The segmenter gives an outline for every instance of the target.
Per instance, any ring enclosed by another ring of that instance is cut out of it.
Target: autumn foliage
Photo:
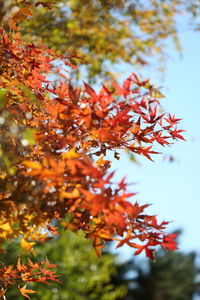
[[[23,249],[29,252],[37,242],[44,242],[56,235],[58,226],[74,231],[83,230],[86,238],[92,239],[96,251],[99,256],[105,242],[113,240],[117,241],[117,247],[127,244],[135,250],[135,254],[143,252],[152,259],[156,245],[160,245],[165,249],[176,249],[173,235],[166,235],[164,230],[167,222],[158,223],[155,216],[151,216],[145,213],[146,205],[141,205],[134,200],[135,193],[128,191],[125,179],[118,183],[113,180],[114,173],[109,171],[111,164],[106,155],[113,152],[113,159],[119,160],[123,150],[144,156],[151,161],[154,155],[158,153],[154,148],[155,143],[165,146],[171,145],[174,140],[184,139],[176,124],[181,120],[174,116],[161,112],[159,100],[163,95],[148,80],[142,81],[133,72],[120,87],[116,82],[103,86],[98,93],[85,82],[83,88],[73,87],[66,75],[66,68],[73,67],[64,56],[57,57],[42,45],[36,47],[33,43],[27,44],[19,38],[17,23],[23,18],[31,15],[31,6],[25,7],[10,19],[10,34],[1,27],[0,52],[0,63],[1,67],[0,84],[1,115],[0,120],[1,141],[0,184],[0,240],[2,247],[5,240],[19,240]],[[7,266],[3,264],[0,269],[1,296],[13,285],[18,285],[22,295],[28,298],[32,290],[26,288],[27,283],[34,282],[46,283],[50,280],[59,281],[57,275],[50,269],[54,266],[47,261],[34,263],[29,260],[27,264],[22,264],[19,258],[17,266]],[[61,67],[58,68],[57,60],[62,61]]]

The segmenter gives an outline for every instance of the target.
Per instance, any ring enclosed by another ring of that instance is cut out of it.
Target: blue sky
[[[199,195],[200,177],[200,159],[199,155],[200,147],[200,96],[199,92],[200,82],[200,33],[195,33],[190,31],[180,34],[183,50],[183,57],[176,53],[169,40],[168,50],[171,58],[167,63],[163,81],[156,72],[145,72],[145,77],[151,78],[151,82],[163,87],[162,91],[167,97],[161,102],[165,110],[183,119],[179,127],[186,130],[184,136],[188,142],[178,142],[170,148],[164,148],[165,153],[172,154],[175,158],[175,163],[170,163],[163,161],[163,157],[154,156],[155,162],[153,163],[142,158],[140,160],[142,166],[137,166],[129,161],[125,154],[120,161],[113,162],[113,167],[117,172],[116,178],[119,179],[126,175],[129,182],[134,182],[137,184],[131,188],[139,193],[137,199],[142,203],[151,203],[150,212],[157,215],[159,220],[173,221],[168,227],[169,231],[179,228],[183,230],[179,245],[181,251],[200,251],[200,199]],[[123,76],[125,77],[135,70],[128,68]],[[128,255],[128,250],[123,250],[122,254]]]

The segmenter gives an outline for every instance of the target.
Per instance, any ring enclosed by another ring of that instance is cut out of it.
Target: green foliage
[[[6,104],[6,93],[7,93],[6,89],[0,89],[0,109],[4,108],[5,104]]]
[[[61,300],[65,299],[74,300],[87,300],[91,299],[106,300],[114,300],[124,296],[126,292],[126,287],[123,285],[114,286],[111,282],[111,278],[116,272],[115,256],[109,254],[105,254],[101,257],[97,259],[97,257],[90,240],[85,240],[82,231],[77,234],[67,231],[57,239],[50,241],[44,245],[42,244],[36,248],[35,253],[37,256],[37,260],[42,257],[42,259],[47,255],[48,259],[53,263],[57,263],[61,277],[62,285],[55,283],[50,286],[43,285],[39,288],[37,293],[31,296],[32,300],[40,299],[41,300]],[[12,246],[7,247],[7,263],[12,264],[18,255],[20,250],[18,244],[12,244]],[[23,297],[20,298],[17,287],[13,287],[7,294],[7,299],[13,299],[17,296],[18,300],[23,299]],[[25,254],[21,261],[26,261],[26,256]],[[4,258],[4,254],[0,255],[2,261]],[[35,260],[34,255],[30,259]],[[29,287],[32,288],[33,284]]]
[[[195,253],[186,254],[180,253],[170,253],[166,255],[161,256],[156,263],[150,263],[150,268],[149,273],[146,274],[141,271],[138,277],[138,288],[133,293],[134,299],[147,300],[168,300],[166,299],[175,300],[191,300],[194,293],[197,289],[197,284],[195,284],[195,280],[197,271],[195,265]]]

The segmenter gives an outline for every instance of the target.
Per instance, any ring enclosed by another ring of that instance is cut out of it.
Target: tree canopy
[[[104,78],[114,73],[111,69],[111,65],[122,62],[126,62],[133,65],[143,66],[152,62],[151,57],[156,58],[159,63],[168,55],[166,52],[166,42],[169,37],[173,39],[176,48],[180,50],[179,31],[184,30],[178,20],[189,18],[194,24],[194,17],[198,15],[200,4],[199,0],[190,0],[192,1],[180,0],[167,1],[159,0],[111,0],[107,1],[101,0],[90,0],[83,2],[80,0],[57,0],[55,1],[41,1],[34,9],[32,18],[24,22],[21,33],[27,41],[31,40],[38,43],[41,38],[43,42],[47,47],[59,53],[70,55],[70,59],[74,64],[83,65],[87,71],[88,77],[91,81],[99,80],[99,74]],[[24,3],[36,3],[39,1],[27,1],[11,0],[6,2],[4,10],[2,8],[2,18],[6,22],[10,13],[5,14],[12,6],[16,9]],[[183,22],[188,28],[191,24],[189,20]],[[48,9],[52,3],[53,9]]]
[[[38,259],[42,259],[47,256],[49,260],[57,264],[58,264],[61,277],[62,284],[57,283],[49,285],[38,286],[37,292],[31,298],[34,300],[38,299],[43,300],[57,300],[61,299],[80,300],[114,300],[123,297],[126,293],[127,289],[125,285],[121,284],[113,285],[112,278],[117,274],[117,266],[114,255],[106,253],[97,259],[95,251],[90,240],[84,238],[84,234],[80,231],[76,234],[68,230],[64,233],[60,232],[61,236],[48,242],[49,243],[37,245],[34,250],[35,254],[32,253],[30,259],[34,260],[36,254]],[[0,254],[0,259],[3,260],[7,259],[7,263],[14,264],[17,256],[21,255],[21,260],[26,261],[28,253],[21,254],[20,247],[17,243],[10,245],[8,242],[4,247],[6,254]],[[8,299],[24,299],[22,295],[21,298],[15,286],[8,290],[7,295]]]
[[[0,107],[1,111],[0,124],[1,137],[0,186],[0,227],[0,242],[20,240],[20,244],[25,251],[30,252],[37,242],[45,242],[58,234],[57,227],[62,226],[75,232],[82,230],[87,238],[92,239],[97,255],[100,255],[106,241],[117,240],[117,247],[127,244],[135,250],[135,255],[144,251],[146,256],[153,259],[155,249],[159,244],[165,249],[176,249],[175,234],[167,235],[165,229],[167,222],[158,223],[156,217],[146,213],[147,204],[142,206],[134,199],[135,193],[130,191],[124,178],[119,183],[113,180],[114,173],[109,171],[111,164],[107,157],[108,153],[113,155],[113,159],[120,159],[123,150],[144,156],[151,161],[154,154],[158,154],[155,145],[168,146],[178,139],[184,140],[181,129],[177,128],[180,119],[173,115],[161,112],[159,100],[163,97],[160,91],[148,80],[141,80],[134,72],[125,80],[122,86],[115,82],[103,85],[98,93],[85,81],[83,87],[72,86],[66,72],[70,68],[74,67],[66,56],[52,51],[41,43],[36,44],[22,40],[24,27],[21,22],[34,16],[34,8],[55,9],[50,2],[39,2],[19,1],[20,8],[10,16],[7,27],[1,28],[0,53],[1,76],[0,81]],[[37,282],[59,281],[58,277],[52,269],[56,266],[48,261],[34,262],[29,259],[27,263],[22,263],[19,258],[17,264],[7,266],[3,263],[0,271],[1,297],[12,285],[17,285],[22,295],[27,298],[36,291],[27,288],[27,284]]]
[[[199,278],[200,270],[197,262],[198,254],[194,252],[186,253],[179,251],[174,252],[170,251],[167,253],[159,250],[157,254],[157,262],[150,261],[142,262],[141,261],[137,262],[135,259],[131,259],[123,264],[117,266],[117,272],[113,279],[113,285],[123,284],[128,286],[128,292],[125,296],[119,297],[119,299],[128,300],[171,300],[191,300],[200,294],[200,283]]]

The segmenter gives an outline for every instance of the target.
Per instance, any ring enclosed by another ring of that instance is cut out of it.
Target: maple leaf
[[[42,167],[40,163],[32,161],[25,160],[24,162],[23,160],[23,163],[27,168],[36,169],[40,170]]]
[[[164,120],[166,120],[171,126],[175,125],[183,119],[177,118],[176,119],[175,114],[173,117],[170,113],[168,118],[164,118]]]
[[[151,258],[149,259],[155,260],[155,249],[151,249],[147,247],[146,246],[145,251],[146,257]]]
[[[173,234],[171,234],[164,236],[163,241],[161,244],[164,250],[175,250],[177,249],[177,245],[175,240],[174,240],[177,236],[177,234],[175,233]]]
[[[180,134],[180,133],[186,131],[184,130],[177,130],[177,128],[173,129],[175,130],[170,130],[170,132],[169,132],[173,139],[180,139],[186,141],[184,137],[181,135]]]
[[[57,232],[58,227],[52,226],[51,224],[47,224],[47,229],[54,235],[59,235],[58,230]]]
[[[169,145],[170,143],[166,140],[170,138],[171,137],[166,136],[162,136],[162,131],[158,131],[153,133],[153,138],[152,136],[151,140],[155,140],[160,144],[163,146],[165,145]]]
[[[64,230],[70,229],[70,230],[74,232],[77,231],[78,227],[79,226],[75,225],[71,222],[63,222],[61,223],[64,228]]]
[[[132,73],[133,79],[134,77],[133,81],[139,86],[146,86],[149,82],[149,80],[148,79],[144,81],[140,81],[138,77],[135,73]]]
[[[0,298],[6,293],[7,289],[3,289],[1,290],[0,291]]]
[[[36,291],[29,289],[25,288],[28,286],[26,285],[23,286],[23,287],[19,289],[21,294],[23,295],[21,296],[27,297],[25,298],[31,299],[28,294],[32,294],[36,292]]]
[[[18,258],[17,266],[17,270],[21,272],[23,268],[22,267],[20,258]]]
[[[29,242],[24,238],[23,237],[20,241],[21,247],[27,252],[28,252],[32,249],[35,244],[35,242]]]
[[[88,94],[92,97],[90,100],[91,103],[94,102],[98,101],[99,97],[98,99],[98,96],[92,87],[85,82],[84,83],[85,89]]]
[[[54,264],[50,264],[48,259],[47,256],[45,262],[47,267],[50,268],[54,268],[58,265]]]
[[[159,152],[151,151],[152,146],[148,146],[150,147],[128,147],[128,149],[138,154],[146,156],[149,160],[153,161],[149,154],[160,154]]]
[[[50,280],[60,283],[61,285],[62,283],[62,281],[56,277],[59,277],[59,275],[53,275],[53,274],[47,279]]]
[[[68,151],[63,153],[62,156],[64,158],[71,159],[80,157],[80,156],[79,152],[78,154],[75,148],[73,148],[69,150]]]
[[[97,256],[101,256],[101,252],[103,247],[102,243],[101,238],[97,237],[99,236],[94,236],[93,241],[93,243]]]
[[[138,255],[144,250],[146,246],[144,245],[137,245],[137,244],[133,247],[138,249],[137,252],[136,250],[134,254],[137,255]]]
[[[126,236],[121,240],[119,240],[119,242],[116,247],[117,248],[118,248],[124,245],[125,244],[126,244],[134,248],[138,248],[139,246],[136,244],[129,241],[133,239],[131,227],[128,231]]]
[[[41,266],[37,263],[33,263],[28,257],[28,260],[30,267],[34,269],[37,269]]]
[[[156,123],[161,119],[162,119],[165,114],[157,115],[157,105],[155,105],[153,109],[151,109],[150,113],[147,115],[143,113],[141,115],[144,120],[146,120],[143,122],[148,123],[152,123],[150,124]]]
[[[30,4],[29,6],[22,8],[19,9],[15,14],[10,17],[9,21],[9,25],[10,29],[17,30],[21,29],[17,27],[16,28],[16,24],[27,18],[27,17],[32,15],[31,8],[32,7]]]
[[[9,265],[8,268],[5,269],[4,275],[8,275],[12,273],[13,267],[12,265]]]
[[[125,191],[127,187],[127,183],[125,182],[126,178],[125,176],[123,179],[122,177],[122,179],[118,184],[118,186],[120,190],[124,190]]]
[[[132,73],[123,83],[123,94],[125,98],[129,95],[131,94],[131,88],[132,84],[131,84],[133,80],[132,79]]]

